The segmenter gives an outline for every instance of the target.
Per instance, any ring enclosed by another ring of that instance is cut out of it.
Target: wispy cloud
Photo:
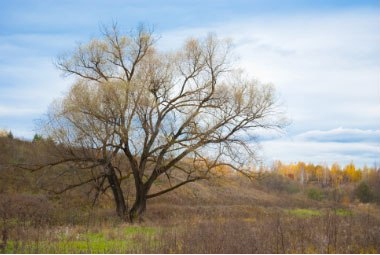
[[[325,131],[317,130],[313,130],[302,133],[296,136],[296,138],[305,141],[327,142],[346,143],[375,143],[376,145],[380,144],[380,130],[372,130],[350,129],[345,129],[341,127],[334,129]]]
[[[174,30],[163,34],[161,45],[168,49],[180,44],[186,37],[197,35],[201,36],[213,31],[222,37],[231,37],[235,43],[235,52],[240,58],[238,63],[251,75],[256,77],[265,82],[274,82],[280,96],[286,103],[289,115],[293,122],[293,127],[289,129],[297,132],[313,129],[330,129],[341,126],[345,126],[361,128],[378,128],[380,107],[380,93],[379,89],[380,77],[378,70],[380,63],[380,40],[378,14],[374,9],[358,8],[338,11],[313,12],[294,15],[261,16],[189,29]]]
[[[344,164],[354,161],[357,165],[379,163],[380,147],[379,120],[380,104],[380,94],[379,90],[380,76],[378,71],[380,64],[380,44],[378,13],[370,9],[351,9],[338,12],[310,13],[294,16],[259,17],[215,25],[211,27],[174,31],[164,36],[163,45],[172,45],[191,35],[205,35],[209,31],[214,31],[221,36],[232,37],[235,42],[235,53],[240,56],[241,66],[250,74],[266,82],[273,82],[286,105],[288,115],[293,124],[287,128],[287,134],[278,135],[272,132],[255,132],[249,135],[258,135],[262,145],[262,157],[268,163],[272,160],[280,160],[291,162],[300,160],[308,162],[331,164],[337,162]],[[338,128],[343,126],[351,128]]]
[[[5,107],[0,105],[0,116],[4,117],[5,116],[23,116],[32,114],[41,113],[42,110],[43,112],[43,109],[33,108],[35,109],[31,108],[9,107]]]
[[[300,161],[331,164],[335,162],[346,164],[352,161],[359,165],[380,163],[380,130],[369,130],[353,129],[338,128],[324,131],[318,130],[312,130],[293,136],[288,135],[278,139],[267,140],[262,142],[263,153],[262,158],[268,162],[272,160],[282,160],[288,162]]]

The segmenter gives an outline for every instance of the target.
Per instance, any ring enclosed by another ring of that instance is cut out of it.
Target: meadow
[[[265,178],[251,181],[241,176],[220,176],[216,178],[188,184],[174,191],[148,201],[147,210],[142,219],[132,224],[122,220],[115,215],[113,202],[107,193],[103,194],[96,203],[92,205],[90,186],[78,188],[59,195],[53,194],[41,188],[41,183],[49,179],[52,170],[46,170],[45,174],[30,172],[3,164],[1,168],[0,185],[0,252],[5,253],[380,253],[380,207],[376,200],[369,203],[363,203],[354,196],[340,199],[332,199],[332,188],[322,188],[312,183],[301,186],[298,182],[287,177],[276,175],[269,175]],[[2,162],[30,160],[34,153],[29,142],[2,140],[3,144]],[[347,183],[340,188],[347,193],[352,192],[359,184]],[[319,200],[309,194],[311,188],[323,191],[323,197]]]

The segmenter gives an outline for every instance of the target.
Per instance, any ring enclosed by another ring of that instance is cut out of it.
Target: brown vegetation
[[[96,201],[97,207],[92,206],[94,193],[92,183],[69,190],[59,195],[52,192],[46,186],[53,178],[61,183],[71,182],[72,175],[61,175],[62,169],[50,168],[42,176],[40,171],[34,173],[13,167],[14,163],[37,162],[48,155],[38,143],[25,142],[4,137],[0,139],[1,164],[0,187],[0,248],[2,252],[35,253],[230,253],[378,253],[380,249],[380,228],[379,205],[372,203],[362,204],[355,197],[355,188],[359,183],[347,183],[341,187],[353,192],[348,200],[334,200],[334,189],[313,183],[302,185],[296,180],[274,173],[260,180],[252,182],[237,175],[231,175],[226,178],[222,175],[211,180],[192,183],[165,195],[152,199],[143,221],[137,224],[127,224],[119,219],[114,212],[112,202],[107,197],[113,194],[108,191]],[[308,198],[308,192],[310,188],[321,190],[324,195],[321,201]],[[84,178],[85,172],[80,171],[77,178]],[[165,185],[165,177],[158,185]]]

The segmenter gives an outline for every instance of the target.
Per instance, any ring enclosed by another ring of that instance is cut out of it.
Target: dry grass
[[[253,203],[222,205],[192,205],[167,203],[163,201],[157,201],[149,206],[144,223],[132,225],[122,222],[115,217],[110,209],[69,211],[63,212],[52,209],[46,214],[37,208],[44,208],[44,199],[33,202],[28,208],[37,213],[29,215],[16,211],[3,215],[1,229],[7,229],[7,245],[1,250],[6,253],[170,253],[362,253],[378,253],[380,249],[380,220],[374,215],[379,208],[372,206],[370,211],[364,211],[362,207],[329,209],[325,207],[316,207],[312,209],[298,208],[285,208],[270,206],[258,206]],[[9,204],[13,204],[8,197],[2,196],[2,201]],[[69,213],[73,219],[65,218],[61,217]],[[28,197],[17,197],[16,202]]]
[[[291,182],[272,180],[254,183],[238,177],[193,183],[160,197],[149,200],[147,212],[142,223],[131,225],[121,221],[115,214],[112,200],[105,195],[93,209],[84,188],[58,196],[43,192],[36,187],[40,177],[18,170],[4,167],[0,166],[0,252],[7,253],[380,253],[380,208],[378,204],[338,203],[329,200],[317,201],[310,199],[301,191],[295,192],[297,185]],[[0,160],[12,159],[16,163],[29,156],[31,149],[21,145],[6,143],[0,156]],[[16,153],[9,148],[13,146],[23,148]]]

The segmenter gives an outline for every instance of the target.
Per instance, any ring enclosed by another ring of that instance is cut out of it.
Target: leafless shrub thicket
[[[160,245],[157,250],[143,250],[143,252],[182,253],[364,253],[375,253],[380,251],[380,227],[379,222],[374,223],[373,219],[368,222],[365,215],[355,216],[338,216],[332,210],[321,217],[314,217],[300,218],[277,213],[265,214],[251,220],[245,219],[214,221],[189,222],[181,227],[165,232],[159,241]]]

